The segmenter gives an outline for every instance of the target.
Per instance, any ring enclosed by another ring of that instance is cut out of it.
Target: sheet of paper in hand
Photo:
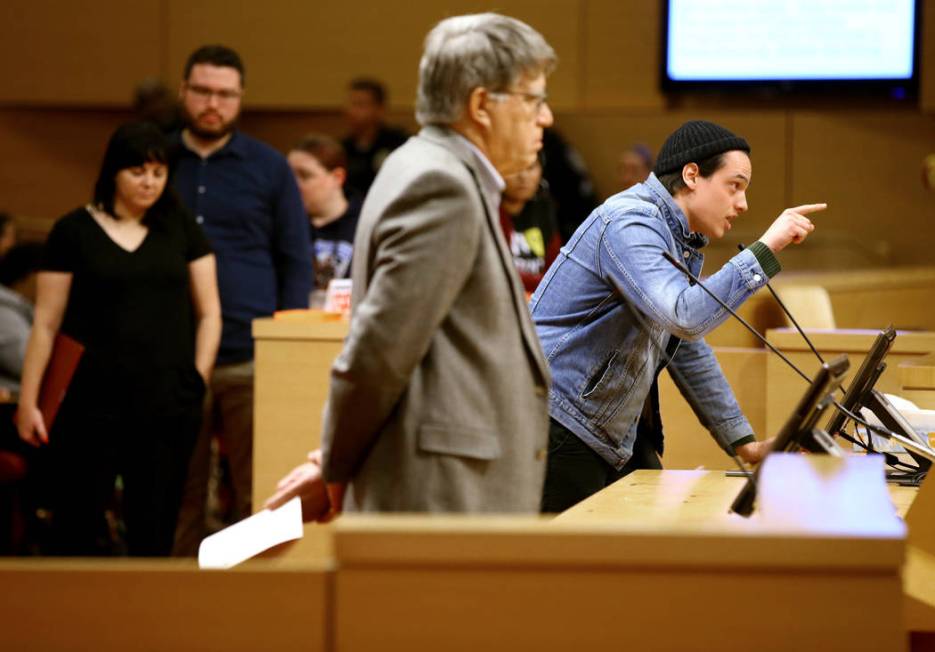
[[[302,507],[300,498],[296,497],[275,510],[265,509],[204,539],[199,548],[198,560],[200,568],[223,569],[230,568],[276,545],[303,537]]]

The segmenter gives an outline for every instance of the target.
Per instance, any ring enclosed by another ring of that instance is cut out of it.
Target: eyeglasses
[[[497,92],[490,92],[489,96],[498,100],[504,100],[511,96],[516,96],[522,98],[527,105],[532,108],[534,115],[538,115],[547,104],[548,99],[548,95],[544,93],[535,93],[520,91],[501,91]]]
[[[216,90],[203,86],[186,84],[186,89],[199,99],[207,102],[213,96],[217,97],[219,102],[229,103],[238,100],[242,96],[242,92],[228,89]]]

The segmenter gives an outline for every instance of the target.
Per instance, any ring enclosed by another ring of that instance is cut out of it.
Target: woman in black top
[[[49,444],[54,471],[53,522],[55,552],[72,556],[108,553],[104,513],[114,493],[115,475],[123,477],[123,514],[129,555],[157,556],[170,554],[188,458],[200,424],[205,382],[214,364],[221,326],[214,257],[200,228],[166,187],[168,175],[168,143],[156,127],[146,124],[127,124],[117,129],[109,142],[95,188],[93,204],[73,211],[56,222],[48,238],[43,268],[38,277],[38,294],[34,323],[25,359],[17,423],[21,438],[32,445]],[[50,433],[36,405],[40,382],[48,363],[54,338],[59,329],[84,345],[86,349]]]

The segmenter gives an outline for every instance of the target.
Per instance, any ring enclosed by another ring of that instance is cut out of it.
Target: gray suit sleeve
[[[404,392],[413,373],[429,349],[433,336],[450,311],[474,266],[483,225],[483,215],[476,189],[441,171],[433,171],[417,177],[384,208],[371,235],[368,287],[355,308],[348,338],[332,368],[330,391],[323,429],[324,474],[328,482],[345,482],[353,476]]]

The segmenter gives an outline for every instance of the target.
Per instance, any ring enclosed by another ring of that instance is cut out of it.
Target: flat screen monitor
[[[858,414],[865,408],[874,414],[885,428],[908,440],[902,443],[921,471],[928,471],[935,453],[928,444],[889,401],[883,394],[873,388],[886,367],[885,358],[892,347],[896,337],[896,330],[890,326],[879,333],[868,353],[847,389],[841,405],[851,413]],[[844,429],[850,419],[843,411],[837,410],[828,422],[826,429],[830,434],[835,435]],[[804,447],[815,452],[820,452],[807,445],[807,438]]]
[[[815,90],[839,91],[849,89],[881,92],[898,98],[914,96],[917,92],[920,30],[920,2],[915,0],[663,0],[662,83],[664,90],[687,90],[707,88],[772,88],[780,91]]]
[[[829,362],[822,364],[806,391],[775,439],[770,452],[789,452],[797,450],[804,437],[810,437],[813,429],[832,400],[831,395],[840,384],[843,375],[850,366],[847,357],[843,355]],[[755,506],[756,492],[756,485],[759,475],[759,466],[731,505],[731,511],[746,517],[752,513]]]
[[[896,337],[896,332],[893,326],[889,326],[878,334],[861,365],[848,386],[841,405],[849,411],[856,414],[862,406],[862,400],[873,387],[879,377],[886,368],[885,358],[892,347]],[[827,432],[834,435],[842,431],[846,424],[848,417],[839,409],[832,417],[827,425]]]

